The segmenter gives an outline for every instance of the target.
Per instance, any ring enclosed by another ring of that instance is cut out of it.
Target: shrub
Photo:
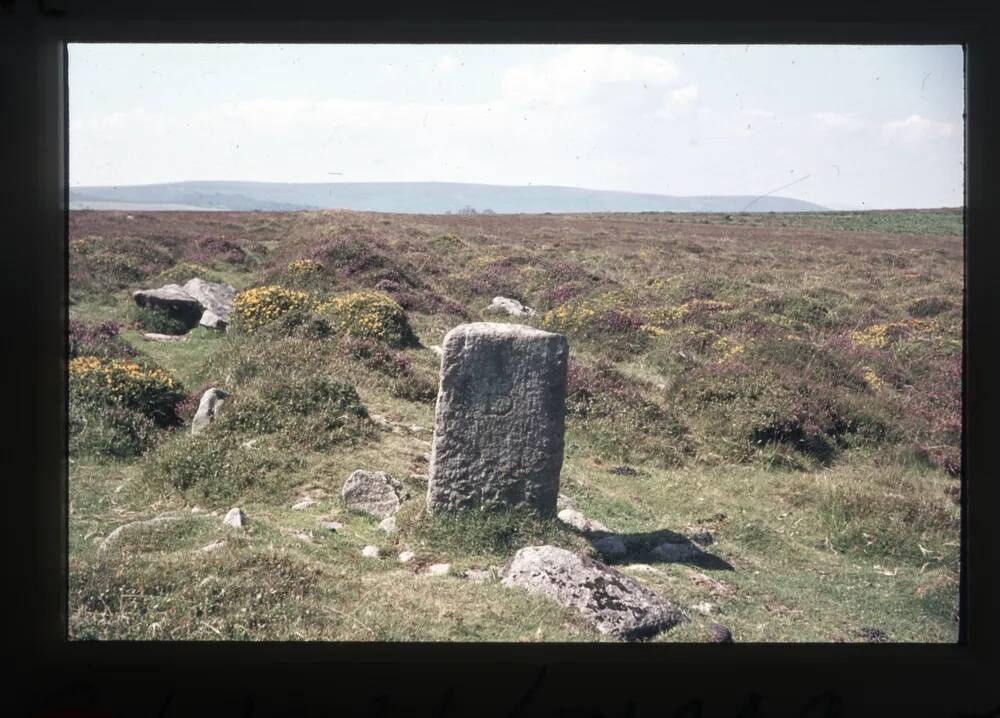
[[[136,411],[151,419],[159,426],[169,426],[178,424],[177,404],[185,398],[182,386],[166,372],[158,367],[144,366],[132,361],[83,356],[72,359],[69,366],[70,401],[95,406],[119,406]]]
[[[127,359],[135,356],[139,353],[130,345],[120,339],[119,334],[121,325],[116,322],[108,320],[92,324],[71,319],[69,323],[68,348],[68,357],[92,356],[107,359]]]
[[[156,423],[150,418],[138,411],[121,405],[102,405],[80,401],[78,397],[71,394],[68,410],[69,450],[72,455],[124,458],[138,456],[153,445],[158,433]]]
[[[329,318],[331,326],[335,331],[353,337],[377,341],[393,346],[402,346],[415,345],[417,341],[402,307],[390,297],[382,293],[367,291],[358,291],[337,295],[317,307],[317,313],[324,318]]]
[[[248,255],[238,243],[223,237],[207,237],[198,240],[194,247],[189,250],[189,254],[194,261],[205,262],[221,261],[226,263],[242,265],[248,261]]]
[[[545,313],[541,325],[547,330],[566,334],[576,338],[602,342],[603,346],[613,352],[639,352],[646,348],[648,341],[648,334],[642,330],[644,320],[630,310],[626,301],[610,296],[587,298],[568,302]]]
[[[437,398],[438,389],[436,381],[424,376],[411,376],[395,380],[390,384],[389,391],[392,396],[417,403],[434,403]]]
[[[367,367],[381,374],[393,377],[400,377],[409,376],[412,371],[412,363],[406,355],[392,350],[372,340],[347,337],[341,345],[341,350],[347,357],[360,361]]]
[[[199,263],[186,261],[175,265],[153,277],[151,283],[156,285],[175,284],[182,285],[194,278],[199,278],[207,282],[222,282],[223,278],[204,265]]]
[[[300,277],[305,277],[322,272],[324,268],[321,262],[311,259],[300,259],[291,261],[285,268],[290,275]]]
[[[234,299],[234,306],[231,315],[232,326],[240,331],[251,333],[293,311],[300,310],[308,310],[312,302],[308,293],[272,285],[270,286],[256,287],[239,292]]]
[[[918,300],[909,305],[908,312],[912,317],[923,318],[936,316],[953,308],[952,302],[939,297],[926,297]]]

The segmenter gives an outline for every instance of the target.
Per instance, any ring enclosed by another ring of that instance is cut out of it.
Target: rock
[[[701,603],[693,605],[691,609],[703,615],[710,615],[716,608],[716,606],[710,602],[701,602]]]
[[[318,503],[316,500],[309,497],[306,497],[291,506],[292,509],[299,511],[304,510]]]
[[[241,443],[241,447],[245,449],[251,449],[255,448],[259,441],[259,438],[254,438]]]
[[[425,572],[427,575],[436,576],[444,576],[449,574],[451,567],[449,563],[439,563],[428,566]]]
[[[661,571],[647,564],[638,563],[634,564],[629,564],[622,567],[624,569],[645,573],[662,574]]]
[[[192,514],[196,514],[203,513],[206,511],[204,509],[198,506],[192,506],[190,510]]]
[[[203,307],[198,301],[177,284],[168,284],[158,289],[140,290],[133,292],[133,298],[137,305],[144,308],[157,309],[167,312],[170,316],[183,322],[188,329],[196,325],[200,319],[203,312]]]
[[[575,508],[573,501],[568,497],[561,493],[557,495],[557,509],[561,511],[561,510],[566,509],[571,509]]]
[[[366,545],[361,552],[363,557],[377,559],[381,557],[381,552],[380,548],[374,545]]]
[[[323,529],[328,531],[335,532],[339,531],[343,529],[343,524],[339,522],[335,521],[319,521],[319,527]]]
[[[677,562],[688,561],[698,556],[702,553],[696,546],[690,543],[680,543],[668,542],[659,545],[653,549],[653,554],[659,559],[665,562]]]
[[[394,515],[388,517],[384,519],[378,524],[378,528],[386,533],[393,533],[397,530],[396,522],[396,518]]]
[[[415,434],[430,431],[424,427],[417,425],[409,425],[407,428],[411,433]]]
[[[729,629],[721,624],[714,623],[710,626],[709,633],[711,642],[716,643],[734,643],[733,638]]]
[[[99,551],[105,551],[111,548],[119,541],[131,534],[140,532],[144,529],[158,527],[179,520],[181,516],[170,514],[166,514],[149,519],[130,522],[116,528],[103,539],[99,547]]]
[[[614,560],[624,557],[628,552],[624,541],[619,535],[610,535],[601,538],[593,542],[593,546],[605,560]]]
[[[557,515],[558,520],[582,532],[610,532],[610,529],[598,521],[586,518],[581,512],[575,509],[570,508],[561,510]]]
[[[206,282],[198,278],[193,278],[184,284],[182,290],[197,301],[204,311],[212,313],[216,318],[224,323],[228,323],[229,317],[233,309],[236,289],[229,284]],[[200,322],[204,324],[205,320],[203,316]]]
[[[443,356],[443,348],[439,345],[433,345],[429,347],[432,352],[439,356]]]
[[[527,506],[543,516],[554,515],[563,456],[568,344],[564,336],[519,325],[471,322],[454,328],[445,336],[430,465],[427,500],[430,514],[460,509]]]
[[[348,478],[343,485],[341,496],[347,508],[366,513],[380,519],[386,518],[397,511],[401,503],[407,496],[403,485],[385,472],[378,471],[356,470]]]
[[[225,547],[227,542],[221,540],[217,540],[208,544],[200,549],[198,550],[203,553],[213,553]]]
[[[482,583],[491,580],[494,575],[492,571],[488,569],[477,569],[473,568],[467,570],[462,574],[463,578],[476,583]]]
[[[187,335],[169,335],[149,332],[149,333],[142,333],[142,338],[148,341],[165,342],[184,342],[188,340]]]
[[[220,330],[226,329],[229,323],[210,310],[205,309],[202,314],[199,324],[208,328]]]
[[[411,561],[415,558],[415,554],[413,551],[405,550],[398,555],[399,562],[403,563],[407,563]]]
[[[202,396],[196,413],[192,421],[191,428],[192,434],[198,434],[214,421],[219,410],[224,402],[231,394],[221,389],[213,387],[205,391]]]
[[[537,312],[533,309],[524,305],[517,300],[500,296],[496,296],[492,301],[485,311],[489,313],[520,317],[523,316],[532,317],[537,315]]]
[[[369,417],[372,422],[381,428],[386,431],[391,431],[393,428],[393,424],[387,420],[384,416],[377,414],[370,414]]]
[[[711,545],[715,543],[715,539],[711,532],[703,528],[697,528],[689,536],[690,540],[703,546]]]
[[[648,638],[687,619],[680,610],[634,579],[591,559],[555,546],[531,546],[519,550],[505,568],[502,582],[505,586],[522,588],[533,594],[547,598],[575,611],[591,623],[600,633],[628,640]]]
[[[223,523],[226,525],[235,528],[242,528],[246,521],[246,517],[243,511],[239,508],[233,508],[224,516]]]

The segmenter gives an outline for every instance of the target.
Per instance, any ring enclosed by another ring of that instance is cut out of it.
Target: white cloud
[[[915,114],[903,120],[887,122],[882,125],[882,136],[890,141],[911,144],[949,137],[955,133],[955,125],[950,123],[931,120]]]
[[[850,131],[862,129],[866,127],[867,123],[859,118],[854,114],[850,114],[835,112],[819,112],[812,115],[818,128],[825,131]]]

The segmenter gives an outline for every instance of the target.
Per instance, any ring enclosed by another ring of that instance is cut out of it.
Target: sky
[[[511,185],[552,185],[673,195],[757,195],[769,193],[811,201],[833,209],[870,209],[962,206],[963,200],[964,134],[964,63],[962,46],[672,45],[425,45],[73,44],[69,48],[70,184],[75,187],[208,180],[291,182],[443,181]]]

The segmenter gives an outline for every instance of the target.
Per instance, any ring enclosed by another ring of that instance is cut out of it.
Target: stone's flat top
[[[447,333],[442,344],[446,348],[452,338],[463,335],[477,335],[489,337],[499,337],[549,338],[562,337],[562,335],[546,331],[525,325],[499,322],[472,322],[456,326]]]
[[[186,292],[184,288],[176,284],[168,284],[159,288],[143,290],[138,290],[133,292],[133,297],[138,298],[153,298],[163,300],[179,301],[190,303],[198,303],[196,299]]]

